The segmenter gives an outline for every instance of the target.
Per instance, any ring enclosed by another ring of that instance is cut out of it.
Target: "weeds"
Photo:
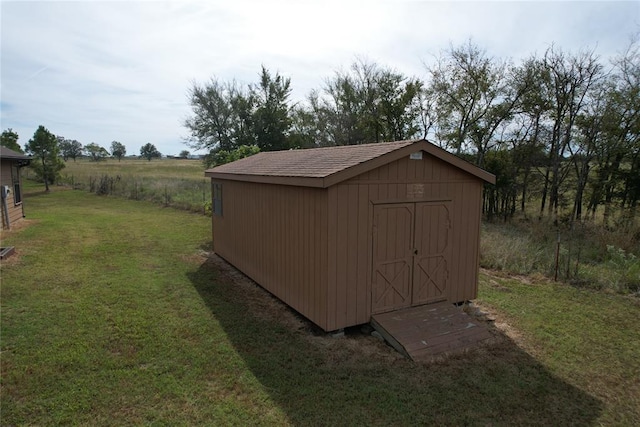
[[[631,253],[628,253],[621,249],[608,244],[607,249],[610,257],[608,264],[611,268],[613,274],[607,278],[611,283],[610,287],[617,288],[623,292],[636,292],[640,291],[640,258]]]
[[[206,215],[211,214],[206,204],[210,199],[210,189],[209,180],[204,177],[204,171],[201,162],[189,160],[168,159],[151,162],[127,159],[121,162],[110,162],[92,163],[82,160],[75,162],[68,162],[67,167],[61,176],[59,184],[66,185],[78,190],[88,191],[100,195],[109,195],[128,199],[150,201],[164,206],[202,213]]]
[[[640,285],[640,261],[637,254],[640,253],[640,230],[608,230],[601,226],[588,222],[574,224],[570,227],[556,227],[544,221],[538,222],[533,221],[518,223],[484,223],[482,228],[481,249],[481,267],[500,270],[513,274],[525,275],[540,274],[550,278],[556,278],[578,286],[588,287],[594,289],[606,289],[621,293],[629,293],[638,292]]]

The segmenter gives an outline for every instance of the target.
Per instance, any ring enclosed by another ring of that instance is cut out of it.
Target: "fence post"
[[[555,268],[554,281],[556,281],[557,283],[559,265],[559,261],[560,243],[560,234],[558,231],[557,240],[556,250],[555,263]]]

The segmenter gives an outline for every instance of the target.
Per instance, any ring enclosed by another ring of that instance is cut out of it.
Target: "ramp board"
[[[471,348],[486,340],[491,339],[492,335],[486,327],[472,318],[459,307],[447,302],[437,303],[407,308],[395,311],[373,315],[371,321],[372,326],[398,351],[413,360],[418,361],[430,360],[437,356],[447,353],[459,352]]]

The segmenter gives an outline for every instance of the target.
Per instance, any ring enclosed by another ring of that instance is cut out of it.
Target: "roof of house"
[[[245,181],[306,186],[325,188],[396,160],[415,152],[424,151],[478,178],[490,183],[495,183],[495,176],[463,160],[425,140],[421,139],[381,143],[328,147],[310,149],[263,152],[226,164],[205,171],[205,176],[216,178]]]
[[[32,158],[28,156],[10,149],[4,146],[0,146],[0,158],[5,159],[29,160]]]

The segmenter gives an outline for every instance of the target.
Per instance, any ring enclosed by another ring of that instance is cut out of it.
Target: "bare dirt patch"
[[[37,220],[27,219],[23,219],[18,221],[11,224],[11,228],[9,229],[4,228],[0,230],[0,240],[3,240],[17,233],[33,224],[37,223]]]
[[[476,312],[474,314],[477,320],[488,322],[496,330],[505,335],[520,346],[524,344],[523,337],[521,333],[509,323],[502,314],[491,307],[478,301],[474,301],[473,305],[477,308]]]

